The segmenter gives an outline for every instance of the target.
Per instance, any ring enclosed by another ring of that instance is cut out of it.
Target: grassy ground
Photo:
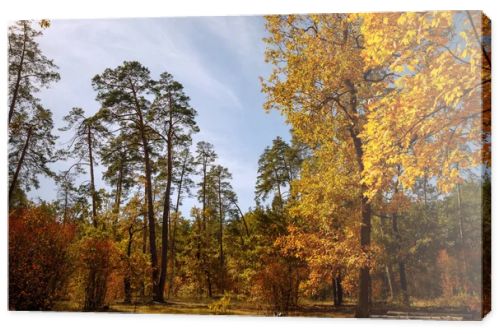
[[[178,299],[171,299],[166,303],[141,303],[125,304],[121,302],[112,303],[104,311],[109,312],[132,313],[165,314],[183,314],[214,315],[218,314],[246,316],[285,316],[285,314],[277,314],[264,305],[231,299],[230,303],[222,310],[216,311],[211,307],[218,299]],[[423,305],[407,307],[397,304],[374,303],[372,310],[373,317],[390,318],[413,318],[417,319],[468,320],[476,319],[477,315],[473,314],[462,308]],[[331,301],[321,301],[301,300],[300,305],[297,309],[288,312],[286,316],[320,317],[339,318],[350,318],[354,316],[355,305],[353,301],[347,301],[342,307],[333,307]],[[76,303],[66,302],[59,302],[53,310],[58,311],[82,311]]]
[[[103,311],[111,312],[134,313],[167,314],[189,314],[214,315],[218,314],[246,316],[284,316],[284,314],[276,314],[265,305],[245,302],[232,299],[230,303],[225,310],[216,312],[209,307],[215,300],[203,299],[199,300],[191,299],[173,299],[164,304],[154,303],[140,303],[126,304],[119,302],[113,303]],[[289,311],[286,316],[330,317],[344,318],[349,317],[353,317],[354,311],[354,305],[347,305],[340,307],[333,307],[330,302],[322,302],[304,301],[300,307],[295,310]],[[78,304],[66,301],[56,303],[54,311],[81,311]]]

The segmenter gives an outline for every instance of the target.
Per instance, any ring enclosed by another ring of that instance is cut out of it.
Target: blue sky
[[[270,66],[264,62],[264,44],[262,39],[266,34],[263,17],[212,17],[88,20],[55,20],[39,41],[43,53],[58,64],[61,80],[49,89],[42,91],[39,95],[44,105],[53,112],[56,128],[62,127],[62,119],[72,107],[82,107],[89,115],[99,109],[91,84],[91,78],[109,67],[114,68],[126,60],[137,60],[150,69],[153,78],[165,71],[171,72],[176,80],[183,84],[193,106],[198,112],[197,121],[201,131],[194,138],[195,142],[205,140],[213,144],[219,157],[217,162],[228,168],[233,175],[232,184],[239,198],[242,210],[254,205],[254,189],[258,157],[277,135],[289,139],[289,133],[282,117],[277,112],[265,113],[262,107],[265,97],[260,91],[259,75],[265,77],[270,73]],[[54,182],[44,179],[39,190],[32,191],[31,196],[50,200],[56,197]],[[183,212],[187,213],[196,200],[185,200]],[[60,132],[59,147],[69,139],[69,134]],[[70,163],[58,163],[53,169],[62,171]],[[98,187],[105,187],[99,176]]]

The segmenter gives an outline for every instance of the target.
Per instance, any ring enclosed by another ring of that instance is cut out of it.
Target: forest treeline
[[[259,156],[254,207],[242,209],[232,185],[231,171],[219,164],[215,146],[207,142],[193,142],[193,135],[198,132],[197,114],[181,84],[167,71],[155,76],[139,61],[128,61],[95,75],[91,82],[100,110],[84,110],[77,106],[67,111],[61,131],[72,139],[62,143],[55,134],[52,114],[35,94],[60,79],[56,63],[44,55],[37,42],[51,22],[17,21],[9,29],[9,308],[15,310],[46,310],[68,301],[74,309],[93,311],[109,309],[114,304],[162,304],[174,300],[203,300],[215,313],[231,306],[231,301],[243,301],[280,314],[300,309],[306,301],[330,302],[335,308],[354,303],[356,317],[368,317],[377,305],[456,307],[480,315],[489,309],[490,157],[490,23],[480,12],[427,12],[423,13],[297,15],[266,17],[266,60],[272,67],[272,74],[260,80],[267,99],[263,109],[280,111],[291,128],[291,141],[276,137]],[[57,199],[52,201],[30,200],[29,191],[39,187],[40,177],[51,177],[57,186]],[[198,200],[190,210],[181,210],[187,197]],[[99,187],[97,165],[102,171],[105,188]]]

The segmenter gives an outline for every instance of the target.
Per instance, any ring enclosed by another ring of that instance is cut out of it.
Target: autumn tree
[[[436,183],[439,190],[445,194],[456,188],[458,195],[468,172],[478,167],[488,168],[490,160],[490,112],[491,58],[488,38],[491,34],[487,19],[478,12],[424,12],[420,13],[395,13],[382,16],[364,14],[362,30],[365,42],[363,53],[365,68],[377,68],[384,72],[394,74],[381,76],[379,85],[391,88],[383,98],[371,101],[369,105],[371,111],[361,136],[367,144],[364,160],[367,167],[363,174],[363,181],[368,187],[366,193],[371,199],[381,192],[392,194],[392,225],[395,238],[400,240],[398,222],[403,191],[412,189],[422,179]],[[399,258],[400,281],[404,301],[408,304],[408,295],[404,260]],[[486,36],[479,40],[480,31]]]
[[[320,145],[329,144],[333,141],[332,131],[339,132],[343,140],[333,142],[345,151],[358,166],[351,177],[360,185],[357,191],[361,214],[359,221],[359,241],[366,258],[370,252],[371,220],[371,206],[361,176],[365,168],[363,140],[359,137],[369,111],[366,103],[382,93],[374,89],[374,83],[380,79],[364,68],[364,60],[361,53],[363,48],[363,36],[361,30],[361,20],[355,16],[342,14],[314,15],[303,16],[293,15],[268,17],[266,25],[270,35],[265,39],[268,46],[265,60],[273,65],[273,71],[267,80],[263,80],[263,90],[267,95],[266,110],[277,109],[286,117],[299,141],[314,149]],[[371,283],[369,263],[367,262],[359,270],[359,289],[356,315],[360,317],[369,316]]]
[[[288,208],[292,221],[288,227],[288,233],[277,240],[280,246],[281,252],[289,256],[295,256],[305,261],[308,268],[308,279],[304,286],[304,291],[308,296],[313,296],[323,289],[328,288],[331,292],[334,306],[342,305],[344,293],[353,293],[357,284],[356,280],[359,269],[368,261],[360,248],[356,231],[360,210],[360,204],[357,200],[357,190],[359,185],[351,176],[357,170],[357,166],[351,155],[334,142],[341,139],[341,133],[331,133],[333,141],[322,145],[303,161],[299,178],[293,182],[292,189],[293,197],[297,199],[290,202]]]

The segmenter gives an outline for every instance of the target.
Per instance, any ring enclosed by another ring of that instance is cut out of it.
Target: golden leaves
[[[411,189],[417,179],[423,177],[425,173],[439,178],[438,185],[443,192],[453,188],[453,184],[460,181],[460,174],[455,166],[469,170],[482,162],[478,159],[469,159],[474,155],[473,151],[481,148],[481,107],[471,102],[481,100],[476,93],[481,90],[482,70],[477,64],[482,63],[478,45],[470,44],[469,38],[472,34],[466,24],[462,24],[465,30],[458,33],[462,41],[454,39],[456,30],[462,28],[452,23],[463,18],[464,13],[444,12],[423,13],[397,13],[383,19],[374,14],[365,15],[363,31],[367,43],[363,53],[367,66],[387,67],[401,76],[393,84],[396,89],[369,105],[370,115],[361,135],[365,144],[365,166],[369,167],[363,172],[363,180],[369,187],[366,193],[371,199],[388,185],[397,174],[405,188]],[[380,20],[387,20],[398,25],[399,29],[389,29]],[[376,36],[385,36],[383,42]],[[397,172],[398,168],[402,170],[401,176]]]

